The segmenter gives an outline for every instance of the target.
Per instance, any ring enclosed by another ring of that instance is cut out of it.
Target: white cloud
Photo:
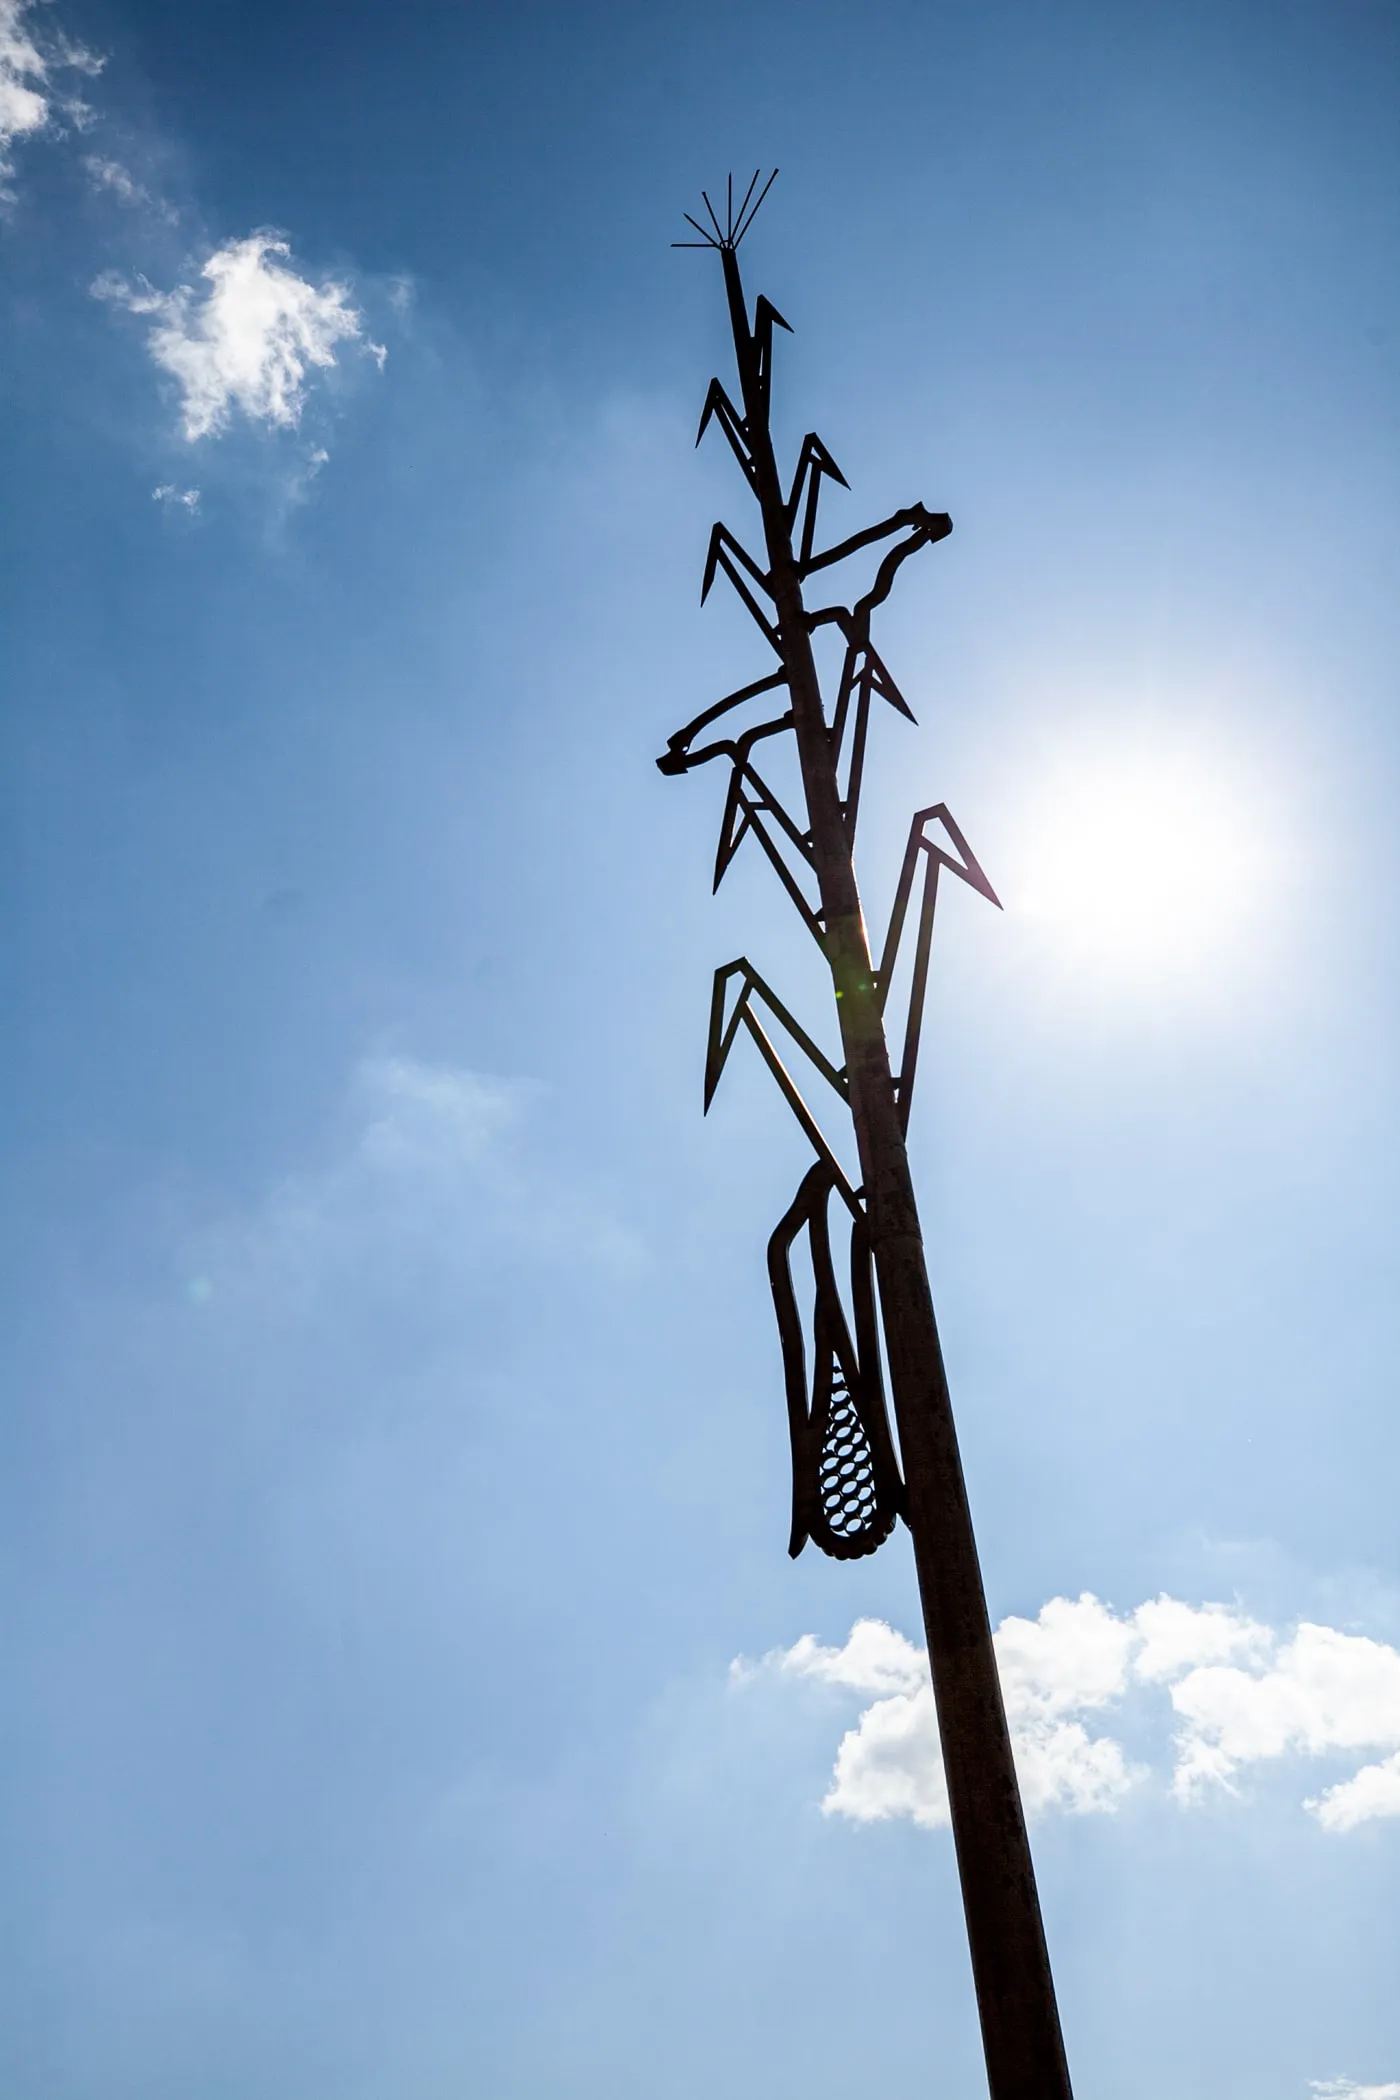
[[[49,106],[44,90],[49,69],[28,31],[25,18],[29,11],[24,0],[0,0],[0,175],[9,175],[11,164],[8,151],[15,139],[42,130],[48,120]]]
[[[1268,1656],[1274,1641],[1269,1629],[1225,1605],[1210,1603],[1196,1608],[1164,1595],[1140,1605],[1132,1616],[1133,1627],[1143,1640],[1134,1660],[1134,1675],[1149,1683],[1164,1683],[1195,1667],[1233,1662],[1260,1663]]]
[[[1134,1632],[1091,1597],[1051,1600],[1036,1622],[1009,1617],[995,1637],[1023,1792],[1029,1812],[1087,1813],[1111,1809],[1140,1776],[1111,1737],[1090,1735],[1079,1716],[1104,1705],[1122,1691]],[[949,1816],[934,1703],[924,1653],[880,1621],[858,1621],[843,1649],[823,1648],[809,1635],[773,1659],[782,1670],[858,1691],[883,1693],[842,1739],[824,1809],[863,1822],[905,1815],[927,1828],[946,1824]]]
[[[38,136],[53,126],[56,110],[79,123],[87,113],[75,99],[56,97],[53,86],[54,72],[66,69],[91,74],[101,69],[101,60],[82,47],[62,39],[41,40],[35,35],[33,10],[28,0],[0,0],[0,196],[9,196],[8,179],[13,171],[12,148],[17,140]]]
[[[368,342],[346,286],[331,279],[318,286],[289,266],[289,244],[264,231],[218,248],[202,266],[203,291],[184,284],[167,293],[108,273],[93,284],[93,294],[151,321],[147,344],[153,359],[180,387],[182,432],[189,442],[223,431],[236,410],[254,423],[290,429],[299,424],[313,370],[335,366],[337,345],[357,342],[383,366],[384,347]]]
[[[810,1634],[802,1637],[792,1648],[780,1652],[775,1659],[783,1670],[860,1691],[895,1693],[916,1691],[928,1681],[925,1653],[883,1621],[864,1619],[857,1622],[842,1649],[823,1648]]]
[[[1137,1631],[1086,1594],[1076,1600],[1050,1599],[1035,1621],[1009,1616],[996,1631],[995,1645],[1020,1779],[1028,1813],[1036,1814],[1055,1806],[1069,1813],[1109,1812],[1141,1775],[1110,1736],[1090,1736],[1079,1716],[1097,1711],[1122,1695]]]
[[[1185,1804],[1215,1786],[1233,1790],[1239,1768],[1262,1760],[1400,1746],[1400,1653],[1378,1642],[1304,1623],[1286,1640],[1225,1604],[1194,1606],[1163,1596],[1120,1616],[1087,1594],[1050,1600],[1035,1620],[1009,1616],[994,1636],[1022,1788],[1029,1812],[1108,1813],[1147,1774],[1094,1719],[1141,1687],[1166,1687],[1177,1722],[1172,1792]],[[823,1647],[810,1635],[764,1661],[780,1672],[875,1697],[840,1743],[825,1809],[863,1822],[904,1815],[929,1828],[948,1821],[935,1708],[923,1652],[883,1622],[862,1619],[842,1648]],[[1305,1804],[1326,1830],[1341,1833],[1369,1819],[1400,1814],[1400,1754],[1364,1767]]]
[[[1400,1815],[1400,1751],[1384,1761],[1362,1767],[1352,1779],[1335,1785],[1305,1804],[1328,1830],[1345,1833],[1365,1821]],[[1396,2088],[1396,2100],[1400,2100],[1400,2088]]]
[[[1318,2100],[1400,2100],[1400,2081],[1376,2085],[1362,2085],[1344,2076],[1325,2081],[1312,2081],[1310,2089]]]
[[[1076,1600],[1055,1597],[1045,1605],[1035,1622],[1012,1615],[1002,1622],[994,1637],[1008,1714],[1045,1720],[1104,1706],[1123,1692],[1129,1659],[1136,1642],[1136,1631],[1087,1593]]]
[[[1190,1670],[1171,1690],[1172,1703],[1185,1725],[1179,1734],[1175,1790],[1184,1800],[1212,1783],[1230,1787],[1240,1766],[1297,1752],[1314,1756],[1342,1750],[1400,1748],[1400,1653],[1380,1643],[1306,1622],[1261,1665],[1251,1669],[1217,1664]],[[1383,1766],[1372,1766],[1373,1778],[1354,1793],[1363,1774],[1312,1805],[1325,1827],[1345,1830],[1369,1815],[1400,1813],[1400,1784],[1388,1783]]]
[[[201,491],[196,487],[182,489],[173,484],[159,484],[152,491],[152,499],[166,506],[182,508],[192,513],[199,507]]]
[[[840,1742],[830,1789],[821,1804],[825,1812],[864,1822],[907,1816],[925,1828],[945,1826],[950,1820],[932,1688],[926,1684],[913,1694],[899,1694],[875,1702]],[[1054,1809],[1073,1814],[1109,1812],[1141,1775],[1112,1738],[1091,1736],[1079,1721],[1010,1714],[1017,1768],[1027,1812],[1034,1815]]]
[[[845,1735],[838,1748],[831,1786],[822,1803],[823,1811],[863,1822],[906,1816],[927,1829],[948,1824],[949,1810],[932,1689],[926,1686],[913,1694],[899,1694],[876,1701],[862,1716],[856,1728]]]

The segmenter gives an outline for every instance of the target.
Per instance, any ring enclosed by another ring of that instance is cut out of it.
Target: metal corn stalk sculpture
[[[1070,2100],[1071,2088],[905,1145],[940,875],[945,869],[996,904],[990,884],[943,804],[915,814],[878,962],[869,944],[852,856],[873,703],[914,718],[871,638],[871,621],[907,558],[949,535],[951,519],[917,504],[818,551],[817,520],[824,483],[848,484],[819,436],[807,434],[785,491],[769,428],[774,332],[788,325],[763,296],[748,315],[737,250],[770,186],[754,178],[736,213],[731,182],[723,224],[705,196],[708,227],[685,214],[698,238],[675,245],[713,249],[720,257],[738,370],[739,402],[712,380],[698,434],[717,425],[739,465],[762,520],[761,558],[720,523],[711,534],[702,598],[722,572],[753,620],[776,666],[707,709],[672,738],[657,765],[671,775],[720,759],[730,771],[714,877],[717,886],[743,840],[756,840],[830,968],[844,1060],[838,1068],[745,958],[716,972],[705,1078],[706,1108],[740,1029],[755,1043],[816,1155],[769,1243],[768,1264],[782,1348],[793,1453],[792,1554],[809,1540],[838,1559],[873,1553],[903,1517],[913,1540],[991,2100]],[[859,1176],[853,1184],[774,1042],[780,1030],[851,1116]],[[871,587],[848,604],[807,604],[809,581],[852,557],[882,548]],[[768,739],[794,738],[805,812],[794,816],[759,770],[755,755]],[[891,988],[917,885],[914,950],[899,1065],[893,1066],[886,1037]],[[805,1334],[790,1258],[804,1235],[812,1280],[810,1332]],[[838,668],[828,706],[813,645],[834,640]],[[833,1200],[850,1256],[844,1294],[833,1253]],[[899,1450],[885,1408],[881,1337]]]

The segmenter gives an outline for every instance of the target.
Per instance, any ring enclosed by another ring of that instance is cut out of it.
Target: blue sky
[[[1396,874],[1400,24],[1387,4],[931,4],[454,8],[0,0],[4,849],[4,1815],[0,2088],[22,2100],[569,2100],[892,2089],[974,2100],[983,2085],[906,1538],[856,1566],[786,1558],[786,1431],[762,1249],[803,1158],[762,1073],[736,1054],[708,1122],[698,1112],[710,971],[741,951],[826,1028],[813,961],[758,858],[708,896],[720,784],[655,773],[666,735],[754,669],[741,613],[697,594],[712,519],[749,527],[732,463],[692,434],[725,334],[714,259],[670,250],[702,185],[780,165],[744,264],[796,329],[778,353],[781,441],[818,427],[853,484],[829,515],[851,529],[915,499],[954,515],[954,536],[905,570],[882,637],[920,722],[880,724],[863,817],[866,909],[880,924],[912,809],[946,798],[1007,906],[946,898],[911,1142],[1076,2083],[1081,2100],[1353,2100],[1400,2095],[1394,1916],[1400,1809]]]

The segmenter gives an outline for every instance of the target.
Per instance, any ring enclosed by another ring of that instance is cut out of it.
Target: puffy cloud
[[[289,244],[265,231],[217,248],[202,267],[203,291],[184,284],[164,293],[141,280],[134,285],[110,273],[93,284],[93,293],[150,322],[148,345],[152,358],[180,387],[182,432],[189,442],[224,431],[235,411],[269,427],[294,428],[299,423],[313,371],[335,366],[337,345],[357,342],[383,366],[384,347],[368,342],[346,286],[331,279],[317,286],[290,266]]]
[[[1237,1662],[1258,1664],[1268,1656],[1274,1641],[1269,1629],[1223,1604],[1208,1603],[1197,1608],[1163,1595],[1138,1607],[1131,1620],[1142,1641],[1134,1660],[1134,1674],[1149,1683],[1164,1683],[1196,1667]]]
[[[1088,1593],[1073,1601],[1062,1597],[1050,1599],[1034,1622],[1014,1615],[1004,1620],[994,1636],[1008,1716],[1049,1720],[1074,1712],[1103,1707],[1123,1692],[1129,1660],[1137,1639],[1134,1626],[1119,1619]]]
[[[1139,1776],[1114,1739],[1090,1734],[1079,1716],[1105,1705],[1123,1690],[1134,1632],[1093,1598],[1051,1600],[1036,1621],[1008,1617],[994,1636],[1023,1791],[1029,1812],[1086,1813],[1111,1809]],[[949,1821],[934,1701],[924,1653],[880,1621],[859,1621],[842,1649],[823,1648],[809,1635],[773,1659],[782,1670],[857,1691],[881,1693],[839,1745],[826,1811],[864,1822],[905,1815],[927,1828]]]
[[[1212,1783],[1231,1787],[1240,1765],[1299,1752],[1313,1756],[1341,1750],[1400,1747],[1400,1652],[1382,1644],[1322,1626],[1302,1624],[1291,1639],[1252,1669],[1218,1664],[1192,1669],[1171,1689],[1172,1703],[1182,1720],[1174,1788],[1185,1799]],[[1326,1828],[1346,1829],[1370,1815],[1400,1813],[1400,1779],[1377,1764],[1311,1805]]]
[[[1057,1807],[1068,1813],[1109,1812],[1142,1774],[1128,1763],[1119,1744],[1108,1736],[1091,1737],[1079,1716],[1099,1710],[1123,1694],[1130,1657],[1139,1636],[1087,1593],[1075,1600],[1050,1599],[1035,1621],[1009,1616],[996,1631],[995,1644],[1021,1785],[1029,1814]]]
[[[50,127],[55,114],[54,72],[66,68],[90,74],[100,70],[101,61],[80,46],[61,40],[41,43],[34,33],[32,8],[27,0],[0,0],[0,196],[8,195],[7,181],[13,171],[12,148],[17,140],[38,135]],[[69,101],[63,105],[70,115],[77,116],[82,107]]]
[[[1363,2085],[1345,2077],[1323,2081],[1313,2081],[1310,2088],[1317,2100],[1400,2100],[1400,2081],[1376,2085]]]
[[[809,1634],[775,1658],[782,1670],[860,1691],[895,1693],[918,1691],[929,1679],[925,1653],[884,1622],[864,1619],[857,1622],[842,1649],[824,1648]]]
[[[1365,1821],[1400,1815],[1400,1756],[1400,1751],[1386,1760],[1362,1767],[1353,1778],[1334,1786],[1306,1804],[1326,1829],[1343,1833]],[[1396,2088],[1396,2100],[1400,2100],[1400,2088]]]
[[[900,1694],[877,1701],[862,1716],[856,1728],[845,1735],[839,1745],[831,1786],[822,1803],[823,1811],[863,1822],[906,1816],[927,1829],[948,1824],[950,1816],[932,1688],[925,1687],[912,1694]]]
[[[1094,1722],[1140,1687],[1166,1687],[1177,1722],[1172,1792],[1185,1804],[1213,1786],[1232,1789],[1241,1766],[1290,1754],[1318,1755],[1400,1745],[1400,1653],[1382,1644],[1322,1626],[1301,1624],[1287,1641],[1226,1604],[1191,1605],[1163,1596],[1120,1616],[1089,1594],[1050,1600],[1035,1620],[1009,1616],[994,1637],[1022,1789],[1029,1812],[1109,1813],[1148,1770],[1130,1761],[1121,1743]],[[874,1697],[839,1746],[825,1809],[861,1822],[904,1816],[930,1828],[949,1820],[935,1709],[924,1653],[881,1621],[861,1620],[841,1648],[824,1647],[809,1635],[765,1661],[780,1672]],[[1327,1831],[1344,1832],[1369,1819],[1400,1813],[1400,1754],[1364,1767],[1306,1804]]]

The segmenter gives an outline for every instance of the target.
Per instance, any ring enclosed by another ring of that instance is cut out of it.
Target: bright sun
[[[1244,766],[1231,764],[1222,754],[1166,742],[1152,749],[1140,740],[1116,751],[1086,742],[1073,756],[1063,752],[1015,826],[1018,842],[1004,900],[1025,923],[1078,963],[1108,965],[1116,977],[1180,978],[1226,959],[1266,906],[1273,855]]]

